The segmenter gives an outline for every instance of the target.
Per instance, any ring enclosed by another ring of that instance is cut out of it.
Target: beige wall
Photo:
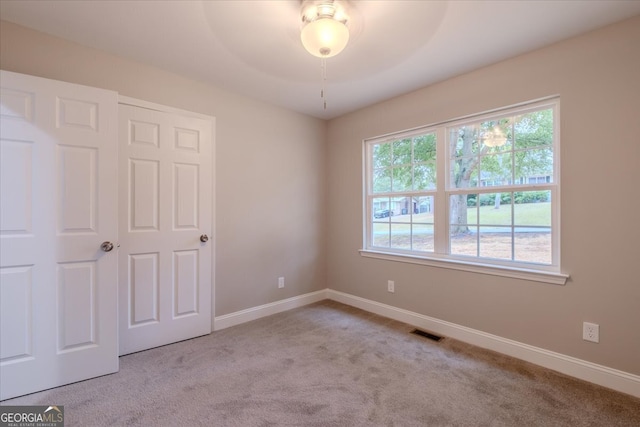
[[[327,281],[330,288],[384,303],[635,374],[640,374],[640,149],[640,17],[448,80],[330,121],[327,134],[328,150],[329,231]],[[362,139],[428,124],[555,94],[561,95],[562,269],[572,276],[565,286],[561,286],[360,257],[358,250],[362,245]],[[582,341],[582,321],[600,324],[600,344]],[[386,293],[387,279],[395,279],[395,294]]]
[[[7,23],[2,21],[0,65],[3,69],[115,90],[121,94],[217,117],[216,197],[217,201],[216,316],[328,287],[635,374],[640,374],[640,275],[635,271],[640,262],[640,192],[637,187],[640,151],[640,17],[407,94],[342,117],[328,123],[254,101],[208,85]],[[362,244],[362,139],[555,94],[561,95],[562,171],[562,269],[572,275],[566,287],[365,258],[357,253]],[[582,321],[597,322],[601,327],[600,345],[581,341]],[[276,277],[287,276],[286,289],[276,290]],[[396,280],[396,293],[386,293],[386,280]]]
[[[325,288],[325,208],[326,192],[324,179],[325,161],[325,122],[256,101],[161,70],[81,46],[3,21],[0,26],[0,68],[11,71],[113,90],[120,94],[216,117],[216,240],[217,248],[216,265],[215,316],[221,315]],[[278,276],[286,276],[285,289],[277,289]]]

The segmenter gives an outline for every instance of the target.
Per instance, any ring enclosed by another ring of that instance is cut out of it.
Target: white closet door
[[[119,257],[119,295],[120,355],[126,354],[211,333],[212,247],[211,233],[212,229],[212,121],[128,105],[119,106],[120,124],[120,201],[122,208],[120,214],[120,237],[122,245]]]
[[[40,78],[1,71],[0,188],[0,398],[5,399],[118,371],[117,312],[117,251],[101,251],[101,244],[107,240],[117,245],[117,93]]]

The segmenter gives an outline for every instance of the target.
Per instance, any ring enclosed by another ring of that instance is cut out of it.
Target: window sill
[[[361,256],[378,259],[416,264],[483,274],[540,282],[559,285],[565,285],[569,275],[555,272],[535,270],[523,268],[502,266],[468,262],[450,259],[431,258],[421,257],[405,254],[401,254],[370,250],[360,249]]]

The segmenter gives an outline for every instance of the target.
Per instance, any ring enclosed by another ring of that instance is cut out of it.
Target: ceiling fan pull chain
[[[326,94],[326,60],[325,58],[321,58],[321,76],[322,80],[321,97],[323,100],[323,107],[325,111],[327,109]]]

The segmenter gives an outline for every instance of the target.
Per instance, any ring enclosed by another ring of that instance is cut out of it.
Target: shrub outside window
[[[374,252],[460,263],[547,272],[560,272],[559,247],[559,99],[555,98],[477,116],[371,139],[365,141],[365,223],[363,252]]]

